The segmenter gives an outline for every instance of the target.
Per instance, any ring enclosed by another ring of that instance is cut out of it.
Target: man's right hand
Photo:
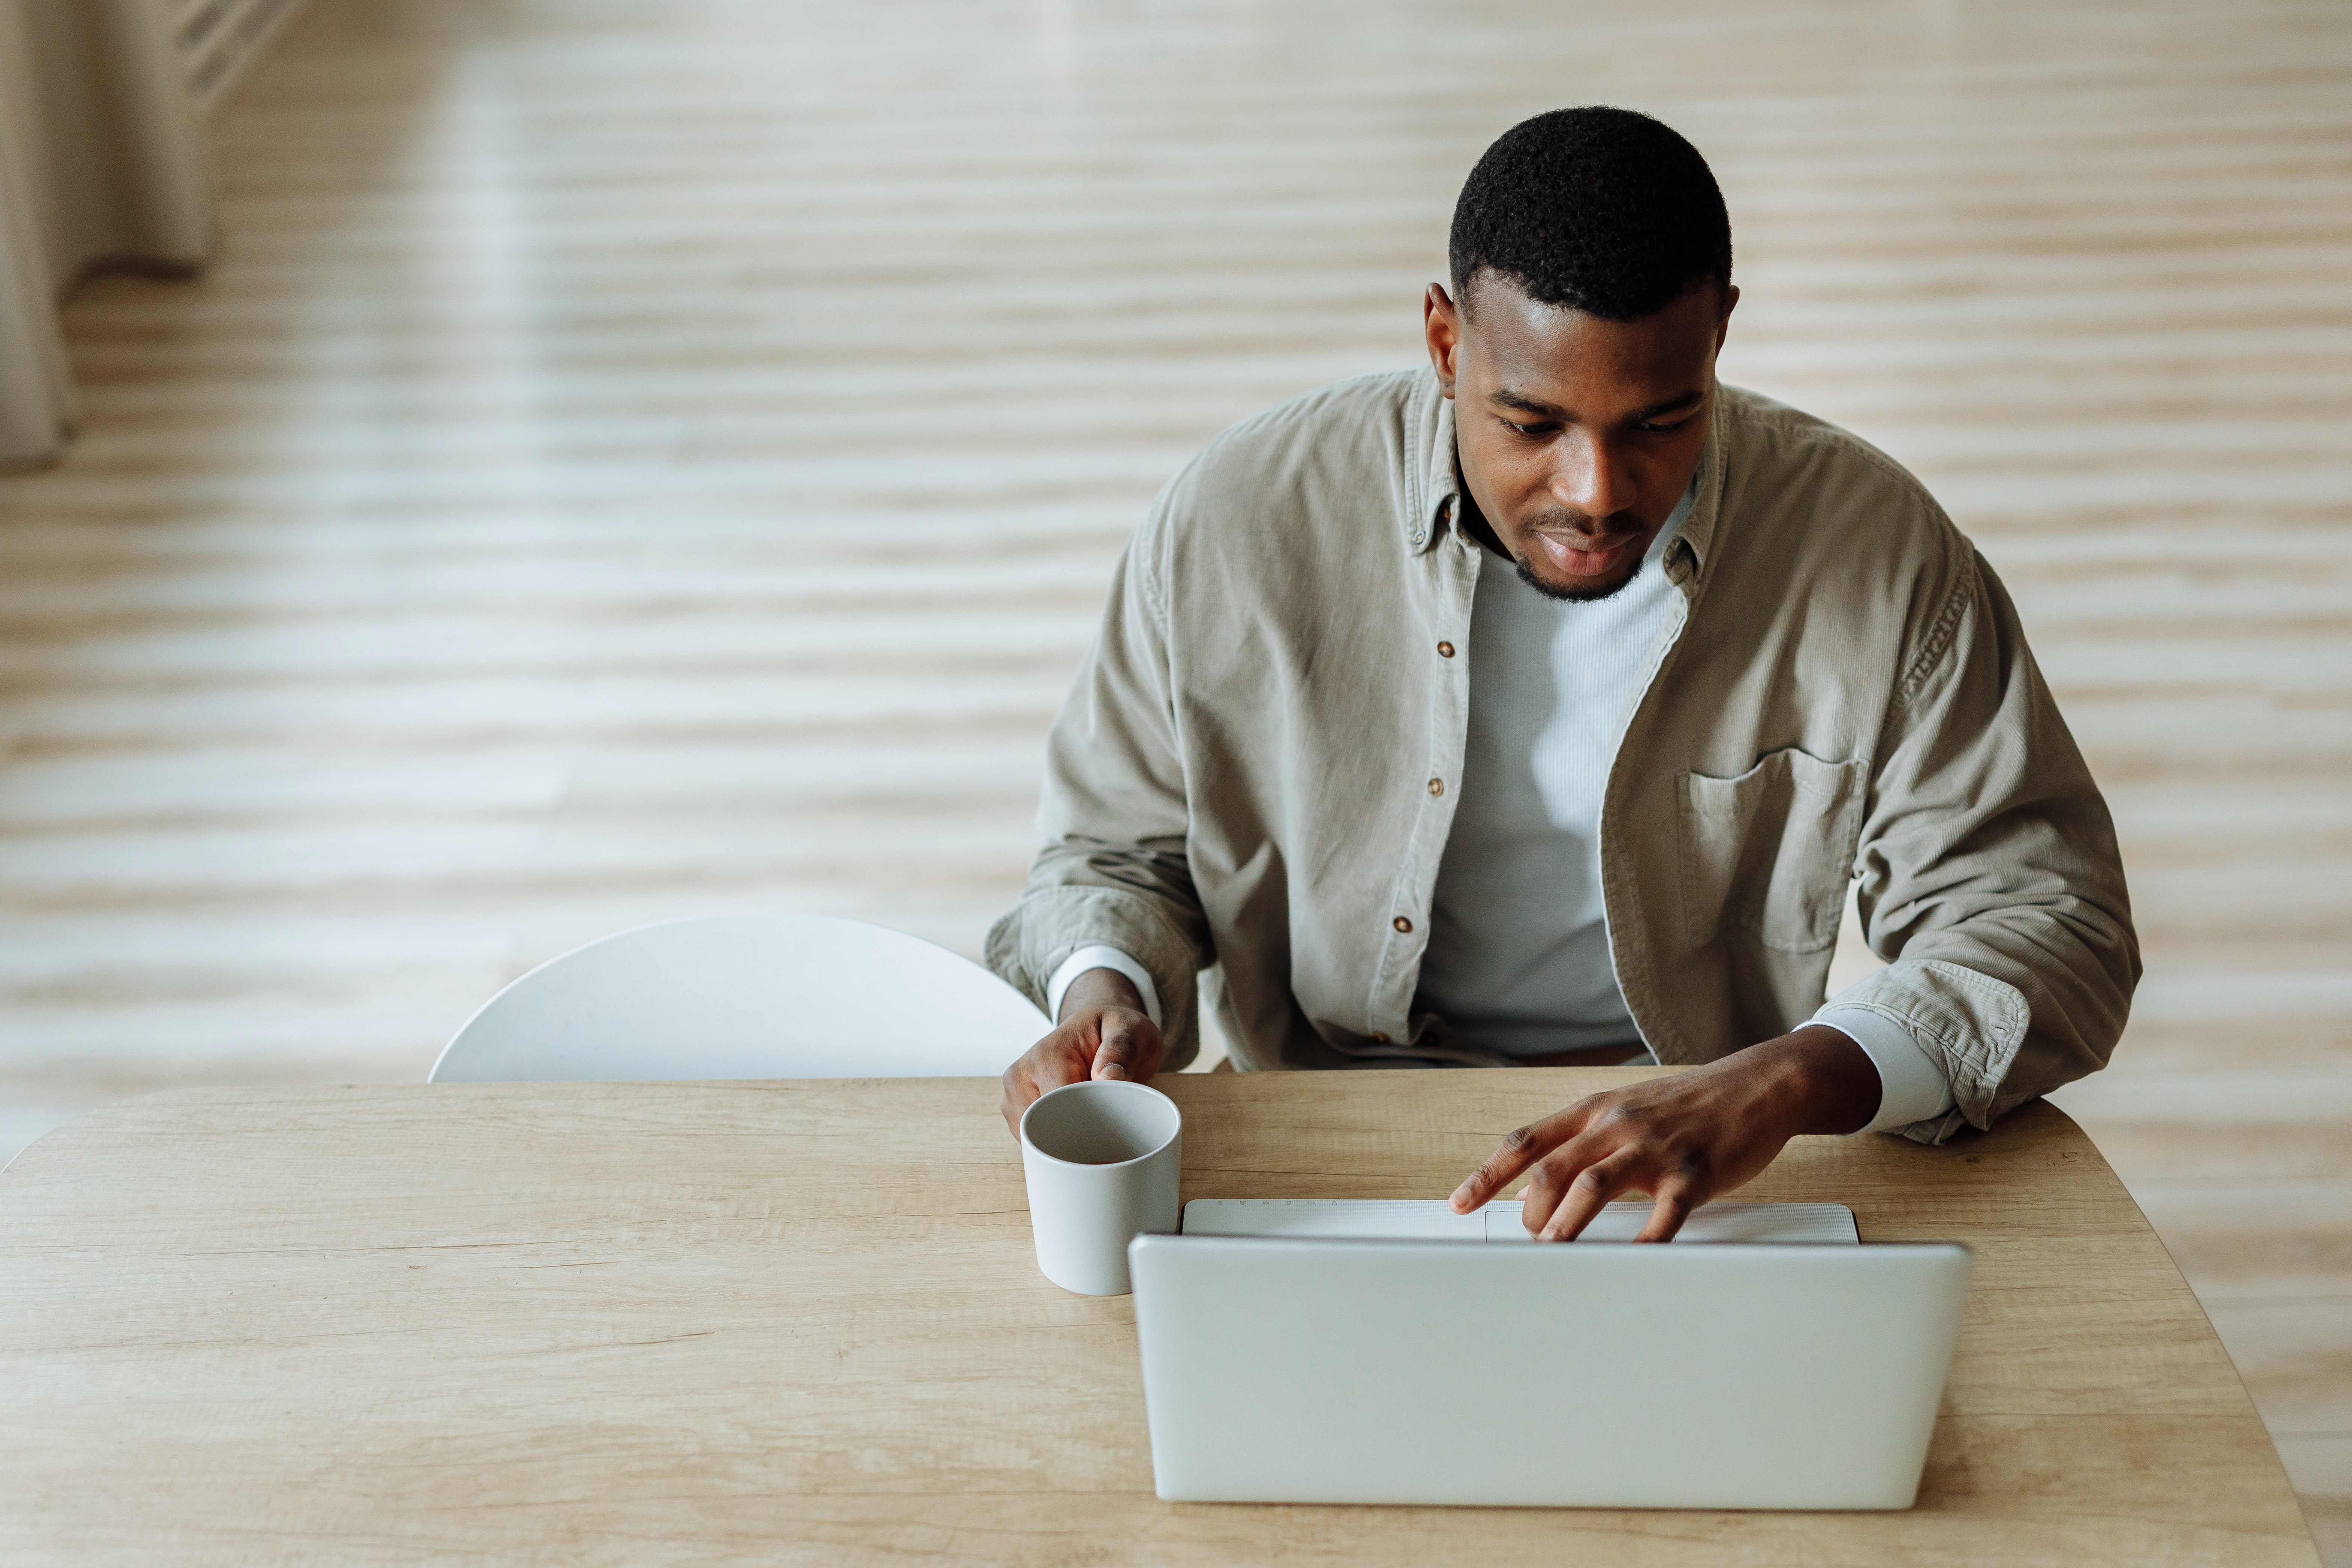
[[[1094,968],[1072,982],[1063,999],[1061,1018],[1055,1029],[1017,1059],[1003,1075],[1002,1113],[1017,1138],[1020,1119],[1032,1102],[1052,1089],[1090,1079],[1147,1081],[1157,1072],[1165,1052],[1160,1030],[1151,1022],[1132,983],[1118,971]]]

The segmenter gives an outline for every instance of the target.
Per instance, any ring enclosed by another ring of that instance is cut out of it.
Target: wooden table
[[[1895,1515],[1167,1505],[1153,1498],[1130,1300],[1065,1295],[1034,1269],[1017,1159],[988,1080],[870,1080],[727,1085],[544,1085],[176,1091],[86,1116],[29,1148],[0,1178],[0,1552],[8,1563],[472,1561],[1149,1563],[2111,1563],[2314,1564],[2315,1558],[2279,1461],[2221,1347],[2160,1245],[2089,1142],[2054,1108],[2021,1110],[1993,1135],[1936,1151],[1885,1138],[1801,1141],[1743,1196],[1850,1204],[1866,1241],[1955,1238],[1978,1250],[1976,1279],[1917,1509]],[[1160,1080],[1187,1111],[1185,1195],[1441,1196],[1509,1128],[1594,1088],[1647,1075],[1629,1068],[1178,1077]]]

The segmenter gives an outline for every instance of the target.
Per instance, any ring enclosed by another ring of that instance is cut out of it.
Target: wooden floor
[[[2212,1313],[2275,1434],[2333,1562],[2352,1562],[2352,12],[2339,4],[1705,4],[1643,13],[1593,5],[1010,5],[317,0],[217,124],[228,251],[201,285],[100,281],[68,311],[88,428],[61,469],[0,483],[0,1155],[88,1105],[163,1084],[417,1078],[471,1005],[537,960],[617,926],[696,910],[789,906],[872,916],[971,952],[1021,881],[1043,738],[1126,531],[1174,466],[1223,424],[1329,378],[1411,363],[1454,192],[1485,142],[1527,111],[1595,100],[1653,109],[1699,142],[1727,189],[1744,290],[1725,374],[1855,427],[1919,471],[2002,571],[2121,824],[2150,971],[2116,1068],[2062,1097],[2123,1172]]]

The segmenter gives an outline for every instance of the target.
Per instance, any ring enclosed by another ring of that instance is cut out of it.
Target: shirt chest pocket
[[[1753,934],[1766,948],[1792,952],[1816,952],[1834,945],[1868,785],[1864,761],[1831,763],[1791,747],[1769,753],[1735,779],[1684,772],[1678,774],[1680,891],[1686,937],[1694,949],[1707,946],[1727,928]]]

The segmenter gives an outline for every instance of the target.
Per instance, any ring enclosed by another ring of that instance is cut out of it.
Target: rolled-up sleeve
[[[1044,1007],[1051,980],[1070,955],[1084,948],[1102,945],[1130,956],[1150,973],[1160,1003],[1171,1070],[1188,1064],[1198,1052],[1197,980],[1213,950],[1187,858],[1188,798],[1171,690],[1167,606],[1153,569],[1170,501],[1165,494],[1121,558],[1101,627],[1050,733],[1038,821],[1042,841],[1019,903],[989,933],[984,955],[990,967]]]
[[[1838,994],[1840,1009],[1866,1009],[1897,1025],[1944,1068],[1954,1109],[1900,1130],[1914,1140],[1940,1143],[1967,1124],[1985,1128],[2009,1109],[2104,1067],[2121,1034],[2142,968],[2111,816],[2031,655],[2011,602],[1982,557],[1963,548],[1916,647],[1883,734],[1857,855],[1858,906],[1867,943],[1889,966]]]

